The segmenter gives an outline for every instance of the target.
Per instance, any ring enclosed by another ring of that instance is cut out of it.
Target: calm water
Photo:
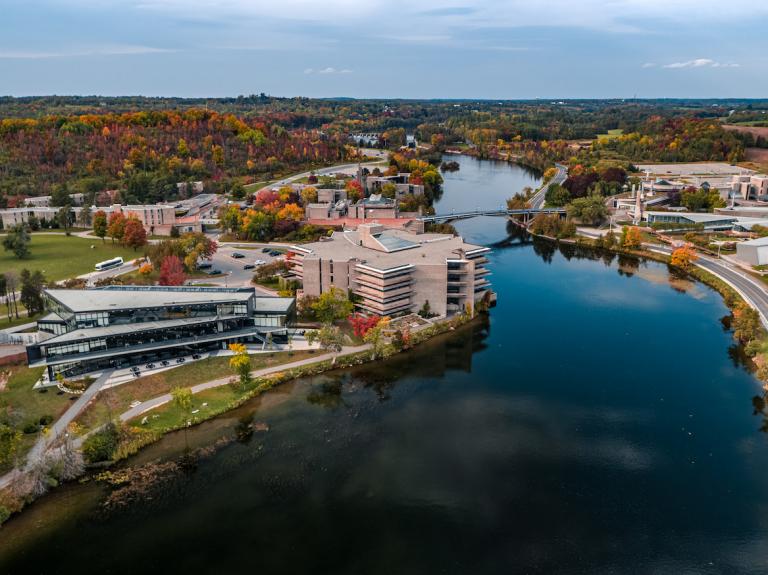
[[[118,511],[103,510],[104,489],[91,484],[57,490],[0,530],[0,574],[53,573],[332,573],[337,574],[654,573],[765,573],[768,569],[768,516],[765,511],[768,439],[759,429],[764,420],[752,412],[759,385],[738,362],[738,353],[719,319],[727,313],[718,295],[704,286],[671,279],[665,265],[584,257],[514,238],[491,255],[494,283],[501,297],[489,320],[384,363],[289,384],[230,414],[191,430],[192,445],[207,445],[222,437],[234,437],[251,421],[268,423],[269,431],[241,437],[196,466],[145,492],[141,501]],[[142,452],[134,464],[179,454],[185,441],[177,434]]]

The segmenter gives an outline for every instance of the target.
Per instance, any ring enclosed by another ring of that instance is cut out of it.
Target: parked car
[[[169,364],[170,363],[166,360],[162,360],[161,363],[162,366],[168,366]]]
[[[255,266],[259,266],[267,264],[266,263],[266,261],[259,259],[254,262]]]
[[[237,252],[233,252],[231,255],[232,258],[239,259],[244,258],[245,256],[244,254]]]
[[[254,264],[245,264],[243,267],[244,270],[250,270],[255,268],[257,266]]]
[[[155,364],[154,363],[150,363],[146,365],[147,370],[148,369],[152,369],[155,368]]]
[[[197,267],[201,270],[209,269],[212,267],[212,263],[208,262],[202,262],[204,263],[199,263]]]
[[[264,253],[269,253],[271,250],[271,248],[266,247],[261,250],[263,254]]]
[[[177,364],[181,364],[185,362],[185,358],[181,357],[183,358],[178,358],[176,361]]]
[[[218,269],[213,269],[209,271],[208,270],[207,275],[211,276],[216,275],[221,275],[222,273],[222,271]]]
[[[274,250],[269,252],[269,255],[273,257],[277,257],[282,255],[282,253],[278,251]]]

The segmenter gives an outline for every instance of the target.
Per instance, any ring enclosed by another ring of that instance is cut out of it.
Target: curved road
[[[550,185],[555,184],[561,185],[567,177],[567,167],[561,164],[557,163],[555,165],[558,171],[556,175],[549,181],[546,184],[542,184],[541,188],[531,197],[530,204],[532,208],[539,209],[543,207],[545,199],[546,192]]]
[[[694,264],[719,277],[733,288],[753,307],[759,312],[763,324],[768,330],[768,292],[763,284],[727,262],[699,255],[699,259]],[[673,248],[662,246],[645,244],[649,250],[667,255],[671,255]]]

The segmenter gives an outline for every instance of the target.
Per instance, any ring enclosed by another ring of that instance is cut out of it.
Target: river
[[[768,524],[763,508],[768,472],[768,440],[752,407],[761,398],[759,384],[741,364],[739,351],[720,319],[728,314],[719,296],[706,286],[671,277],[665,265],[584,253],[514,236],[489,257],[499,301],[489,318],[388,361],[291,383],[189,432],[192,446],[210,445],[219,438],[239,438],[197,464],[148,489],[129,507],[107,510],[102,506],[107,489],[94,484],[67,486],[40,500],[0,530],[0,573],[270,573],[400,574],[447,573],[760,573],[768,563]],[[176,434],[143,451],[133,465],[181,453],[184,435]],[[242,432],[253,421],[266,424],[268,431]]]

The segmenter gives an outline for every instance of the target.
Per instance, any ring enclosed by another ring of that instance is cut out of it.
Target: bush
[[[82,450],[83,456],[88,463],[93,463],[111,460],[117,449],[119,441],[119,432],[115,423],[110,423],[102,429],[92,434],[83,443]]]
[[[0,525],[1,525],[10,517],[11,513],[9,509],[4,506],[0,505]]]

